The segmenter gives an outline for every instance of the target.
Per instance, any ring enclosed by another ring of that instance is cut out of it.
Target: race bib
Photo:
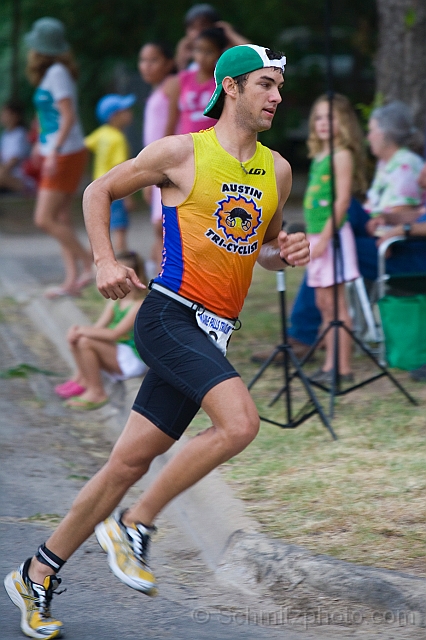
[[[196,320],[199,327],[209,336],[210,336],[222,353],[226,356],[227,347],[232,334],[235,328],[235,324],[233,321],[225,319],[209,311],[200,309],[200,310],[196,312]]]

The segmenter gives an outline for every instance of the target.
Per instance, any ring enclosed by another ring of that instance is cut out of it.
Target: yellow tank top
[[[223,149],[217,140],[215,130],[211,129],[192,134],[194,147],[195,173],[192,189],[186,200],[176,207],[163,206],[163,228],[164,246],[161,272],[155,281],[225,318],[236,318],[241,310],[251,282],[253,268],[262,244],[267,227],[278,207],[278,198],[273,157],[271,151],[258,142],[254,156],[243,164]]]

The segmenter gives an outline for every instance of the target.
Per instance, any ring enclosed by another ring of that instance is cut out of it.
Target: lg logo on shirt
[[[264,169],[260,168],[252,168],[248,171],[248,175],[265,175],[266,173],[266,171]]]

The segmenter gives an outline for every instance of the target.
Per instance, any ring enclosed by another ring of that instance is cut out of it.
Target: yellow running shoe
[[[47,640],[60,637],[63,629],[62,622],[52,618],[50,614],[50,604],[56,588],[61,583],[61,579],[54,576],[46,576],[43,585],[32,582],[28,575],[28,569],[31,561],[30,557],[18,569],[8,574],[4,581],[5,588],[11,600],[21,611],[21,629],[24,634],[32,638]]]
[[[148,565],[148,552],[151,534],[155,531],[156,527],[147,527],[139,523],[132,526],[126,526],[122,523],[120,511],[116,511],[112,516],[95,527],[95,534],[100,545],[108,555],[108,562],[111,570],[121,581],[132,588],[153,597],[157,593],[155,579]]]

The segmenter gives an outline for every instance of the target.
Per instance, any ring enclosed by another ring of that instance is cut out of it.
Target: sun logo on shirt
[[[256,234],[256,230],[261,222],[261,209],[257,207],[253,199],[247,200],[242,196],[237,197],[228,195],[226,198],[218,202],[218,207],[213,215],[217,218],[218,229],[222,229],[227,239],[231,238],[236,242],[240,241],[244,242]]]

